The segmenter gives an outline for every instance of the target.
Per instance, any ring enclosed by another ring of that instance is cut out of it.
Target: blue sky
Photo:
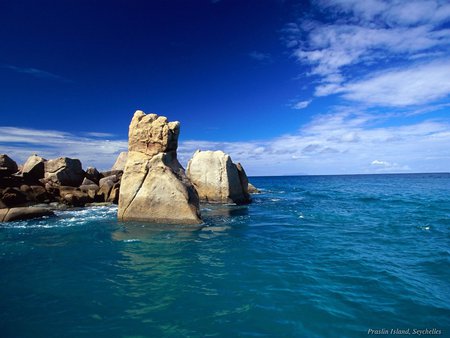
[[[110,167],[119,152],[125,150],[129,122],[136,109],[157,113],[182,122],[178,157],[184,166],[196,149],[220,149],[230,153],[234,161],[240,161],[250,175],[323,174],[450,171],[450,3],[441,0],[403,1],[398,0],[260,1],[54,1],[1,1],[0,6],[0,36],[2,43],[0,59],[0,150],[22,163],[32,152],[50,159],[62,155],[81,159],[85,167],[92,165],[105,169]]]

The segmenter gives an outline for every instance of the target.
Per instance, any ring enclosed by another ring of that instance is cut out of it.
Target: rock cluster
[[[180,130],[180,122],[169,122],[166,117],[145,113],[139,110],[134,114],[129,127],[128,152],[121,152],[110,171],[100,172],[92,166],[83,171],[81,160],[64,157],[48,160],[36,155],[31,155],[21,167],[6,154],[0,154],[0,222],[52,215],[48,208],[32,207],[38,204],[63,204],[70,207],[82,207],[89,203],[102,202],[118,204],[118,219],[126,221],[132,220],[147,221],[154,223],[197,224],[202,222],[199,209],[199,202],[247,204],[251,202],[250,193],[259,193],[257,189],[249,183],[244,169],[240,163],[234,164],[229,155],[221,151],[197,151],[189,162],[186,173],[177,158],[178,137]]]
[[[36,217],[44,215],[41,209],[28,207],[37,204],[45,203],[49,204],[55,202],[71,207],[81,207],[89,203],[106,202],[118,204],[120,184],[123,170],[113,170],[99,173],[97,169],[90,167],[84,172],[81,162],[77,159],[62,157],[56,159],[48,160],[36,155],[30,156],[21,168],[8,155],[2,154],[0,158],[0,216],[1,221],[6,221]]]
[[[199,201],[197,193],[185,174],[184,170],[177,159],[178,136],[180,126],[179,122],[168,122],[167,118],[153,114],[146,114],[138,109],[134,115],[129,127],[128,156],[122,179],[120,191],[118,216],[119,220],[143,220],[158,223],[197,224],[201,223],[199,208]]]
[[[197,150],[193,157],[189,162],[187,168],[187,175],[195,187],[202,201],[213,203],[224,203],[247,204],[251,201],[248,191],[248,178],[241,164],[234,164],[230,156],[221,151],[203,151]]]

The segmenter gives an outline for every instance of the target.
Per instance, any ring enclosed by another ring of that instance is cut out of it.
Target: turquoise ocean
[[[450,174],[405,174],[400,175],[308,176],[286,177],[254,177],[249,180],[264,193],[253,196],[253,204],[246,206],[201,205],[206,227],[193,231],[175,227],[161,227],[138,223],[121,223],[116,220],[117,207],[106,206],[56,212],[58,217],[0,224],[0,337],[366,337],[370,330],[404,330],[413,335],[450,337]]]

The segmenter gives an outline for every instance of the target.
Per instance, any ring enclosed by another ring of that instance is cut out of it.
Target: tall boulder
[[[46,160],[38,155],[34,154],[35,155],[30,156],[25,163],[22,168],[21,173],[26,181],[29,182],[37,182],[45,176],[45,164]]]
[[[0,154],[0,177],[3,177],[8,176],[17,172],[18,171],[18,167],[16,162],[9,157],[8,155],[4,154]]]
[[[85,175],[80,160],[63,157],[55,159],[45,162],[45,179],[54,183],[58,185],[65,186],[69,186],[78,187],[82,182]]]
[[[167,118],[153,114],[146,114],[138,109],[133,116],[129,129],[128,157],[120,185],[118,215],[119,220],[135,220],[148,221],[156,223],[194,224],[201,224],[198,195],[177,159],[178,138],[180,126],[179,122],[168,122]]]
[[[126,163],[128,155],[128,153],[126,152],[121,152],[118,156],[112,168],[111,167],[111,171],[118,170],[124,171]]]
[[[203,151],[197,150],[193,157],[189,162],[187,168],[187,175],[195,187],[199,195],[200,200],[213,203],[227,203],[246,204],[251,202],[248,192],[248,179],[241,165],[234,164],[230,156],[221,151]]]

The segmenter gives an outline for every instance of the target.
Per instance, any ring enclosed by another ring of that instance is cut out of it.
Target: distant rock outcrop
[[[187,175],[195,187],[202,201],[214,203],[227,203],[246,204],[251,202],[248,192],[248,179],[241,165],[237,165],[233,163],[230,156],[221,151],[202,151],[198,150],[188,164],[187,169]]]
[[[260,190],[256,188],[253,184],[249,183],[248,184],[248,192],[251,194],[260,194],[261,192]]]
[[[180,122],[168,122],[167,118],[153,114],[147,114],[138,110],[134,115],[129,128],[128,155],[120,189],[118,217],[121,220],[142,220],[160,223],[195,224],[201,223],[199,208],[199,202],[197,193],[185,174],[184,170],[178,161],[176,152],[178,144]]]
[[[128,155],[128,152],[121,152],[118,156],[114,164],[111,169],[111,171],[118,170],[124,171]]]

